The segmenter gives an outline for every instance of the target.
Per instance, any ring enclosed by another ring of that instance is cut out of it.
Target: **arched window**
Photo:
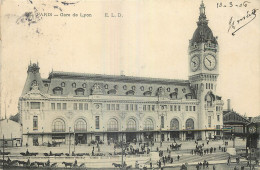
[[[179,121],[175,118],[171,120],[170,125],[170,129],[173,130],[179,130]]]
[[[133,119],[129,119],[127,123],[127,130],[136,130],[136,121]]]
[[[61,87],[65,87],[65,82],[62,82],[61,85]]]
[[[110,119],[108,123],[108,131],[118,131],[118,123],[116,119]]]
[[[76,82],[72,83],[72,87],[75,88],[76,88],[76,83],[74,83]]]
[[[82,88],[79,88],[75,90],[75,94],[78,95],[84,95],[84,91],[86,91]]]
[[[206,98],[207,106],[210,107],[212,106],[213,98],[209,95],[207,95]]]
[[[83,83],[82,86],[84,88],[86,88],[86,83]]]
[[[63,88],[59,87],[55,87],[53,90],[53,94],[58,95],[62,95],[63,93]]]
[[[57,119],[53,122],[52,127],[52,131],[55,132],[65,132],[65,124],[64,120],[60,119]]]
[[[76,132],[80,132],[87,131],[87,125],[85,121],[86,120],[80,119],[78,119],[75,124],[75,130]]]
[[[194,121],[190,118],[186,120],[186,129],[191,130],[189,129],[194,129]]]
[[[145,120],[144,126],[144,130],[154,130],[154,124],[152,120],[152,119],[149,118]]]

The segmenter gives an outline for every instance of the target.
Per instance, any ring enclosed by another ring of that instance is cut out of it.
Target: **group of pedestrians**
[[[203,169],[208,168],[209,168],[209,164],[208,161],[204,160],[202,164],[202,162],[200,162],[196,165],[196,169],[199,170],[203,168]],[[214,167],[215,169],[215,165],[213,165],[213,170],[215,170]]]

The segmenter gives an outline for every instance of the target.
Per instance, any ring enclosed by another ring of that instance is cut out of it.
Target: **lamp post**
[[[2,142],[3,146],[3,170],[4,168],[4,157],[5,153],[4,155],[5,150],[4,152],[4,144],[5,142],[4,138],[4,134],[3,137],[3,144]]]
[[[70,131],[71,127],[69,127],[69,154],[70,156],[70,145],[71,141],[70,140],[71,140]]]
[[[235,138],[234,134],[232,134],[233,144],[233,148],[235,148]]]
[[[250,157],[250,170],[251,170],[251,135],[249,138],[249,145]]]

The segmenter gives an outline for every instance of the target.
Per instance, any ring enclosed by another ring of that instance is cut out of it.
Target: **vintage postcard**
[[[0,95],[0,168],[7,169],[134,169],[248,169],[259,167],[260,147],[260,104],[260,0],[104,0],[2,0],[1,4]]]

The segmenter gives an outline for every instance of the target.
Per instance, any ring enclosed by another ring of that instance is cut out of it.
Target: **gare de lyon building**
[[[21,116],[21,120],[23,136],[23,145],[39,145],[50,142],[85,144],[89,143],[93,140],[102,140],[104,143],[124,140],[128,142],[137,141],[171,141],[175,139],[185,140],[194,139],[204,139],[222,136],[223,118],[222,110],[224,104],[220,97],[216,95],[217,80],[219,73],[219,58],[218,54],[219,50],[217,41],[208,25],[208,21],[205,14],[205,8],[203,2],[200,6],[200,14],[196,29],[191,40],[189,42],[188,52],[189,64],[189,76],[188,80],[183,80],[137,77],[121,75],[110,75],[92,74],[52,71],[49,75],[47,79],[41,78],[38,63],[29,64],[27,72],[27,78],[21,95],[19,99],[19,111]]]

